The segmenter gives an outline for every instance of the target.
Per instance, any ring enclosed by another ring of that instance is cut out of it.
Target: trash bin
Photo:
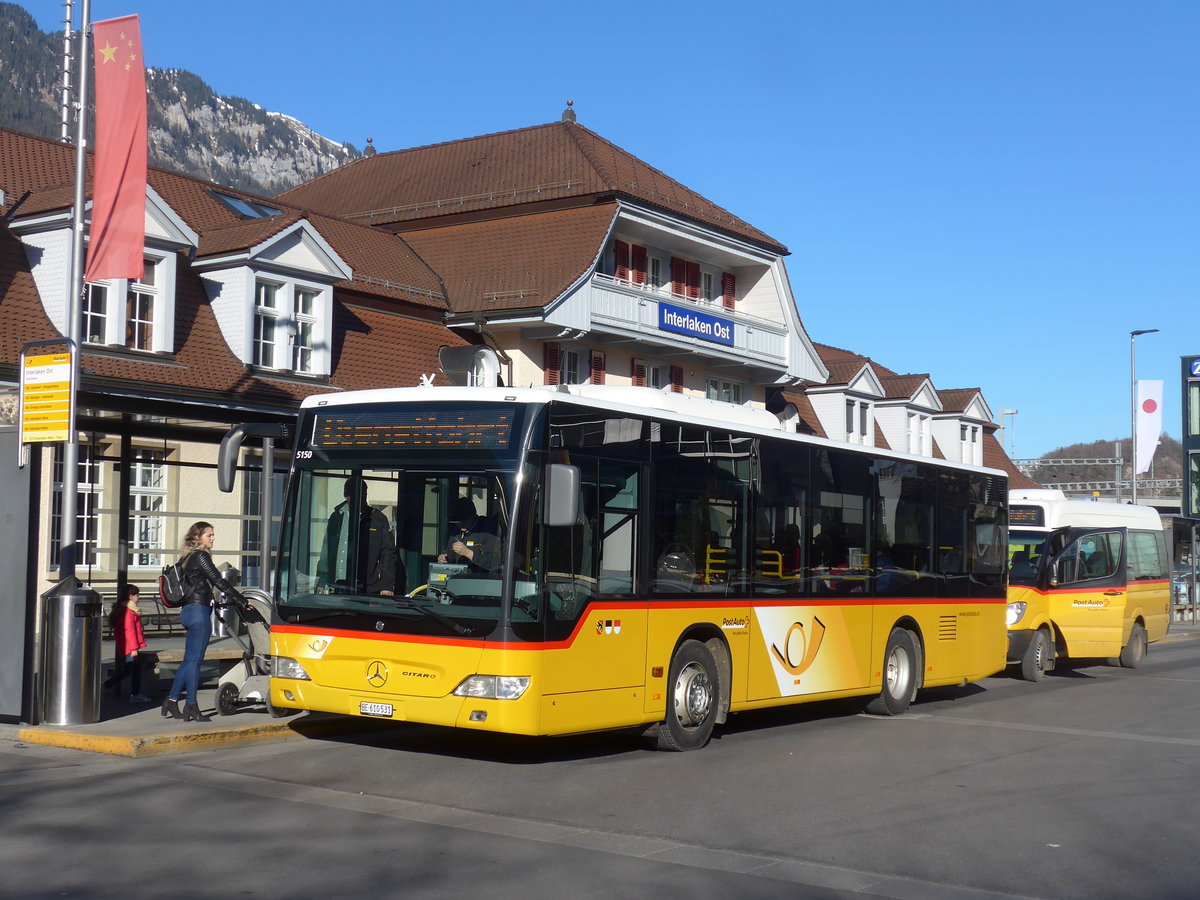
[[[43,607],[42,655],[41,659],[42,711],[41,721],[47,724],[68,725],[96,723],[100,718],[102,598],[99,594],[75,578],[67,578],[41,596]]]

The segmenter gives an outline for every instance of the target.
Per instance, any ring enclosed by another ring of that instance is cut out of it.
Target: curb
[[[307,721],[300,718],[257,725],[225,727],[193,731],[178,731],[146,735],[106,735],[77,731],[67,731],[41,726],[19,727],[14,739],[29,744],[85,751],[130,758],[140,758],[227,748],[235,745],[266,741],[303,739],[338,733],[345,728],[345,717],[331,717]]]

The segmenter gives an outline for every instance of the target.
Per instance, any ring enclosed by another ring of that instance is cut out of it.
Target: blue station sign
[[[681,307],[666,303],[659,303],[659,330],[668,331],[727,346],[734,346],[733,323],[717,316],[698,311],[693,308]]]

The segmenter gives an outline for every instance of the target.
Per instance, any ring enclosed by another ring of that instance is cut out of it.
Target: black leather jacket
[[[188,593],[184,603],[202,603],[208,605],[212,604],[212,589],[216,588],[229,599],[243,606],[247,604],[246,598],[223,576],[213,563],[210,553],[204,549],[199,549],[190,553],[184,560],[183,570],[188,586]]]

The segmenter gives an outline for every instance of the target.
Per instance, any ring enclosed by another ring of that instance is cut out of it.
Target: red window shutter
[[[646,368],[644,360],[632,359],[631,380],[633,386],[646,386]]]
[[[600,385],[604,384],[605,378],[605,354],[598,351],[592,351],[590,355],[590,380],[592,385]]]
[[[722,275],[722,282],[723,304],[724,308],[731,310],[735,308],[736,294],[736,277],[731,273],[725,271]]]
[[[682,393],[683,375],[683,371],[682,367],[672,365],[669,371],[671,387],[671,391],[677,393]]]
[[[700,296],[700,290],[701,272],[699,263],[690,261],[686,263],[686,295],[688,299],[694,300],[698,300]]]
[[[619,240],[615,242],[615,277],[619,280],[624,281],[628,281],[630,276],[629,270],[630,260],[630,244]]]
[[[560,375],[560,348],[557,342],[547,342],[544,346],[544,384],[551,385],[559,385]]]
[[[635,285],[645,285],[647,281],[647,250],[645,246],[639,245],[632,245],[631,249],[632,269],[632,280]]]
[[[678,258],[672,257],[670,263],[672,285],[671,286],[671,291],[673,295],[682,297],[686,295],[686,264],[684,260]]]

